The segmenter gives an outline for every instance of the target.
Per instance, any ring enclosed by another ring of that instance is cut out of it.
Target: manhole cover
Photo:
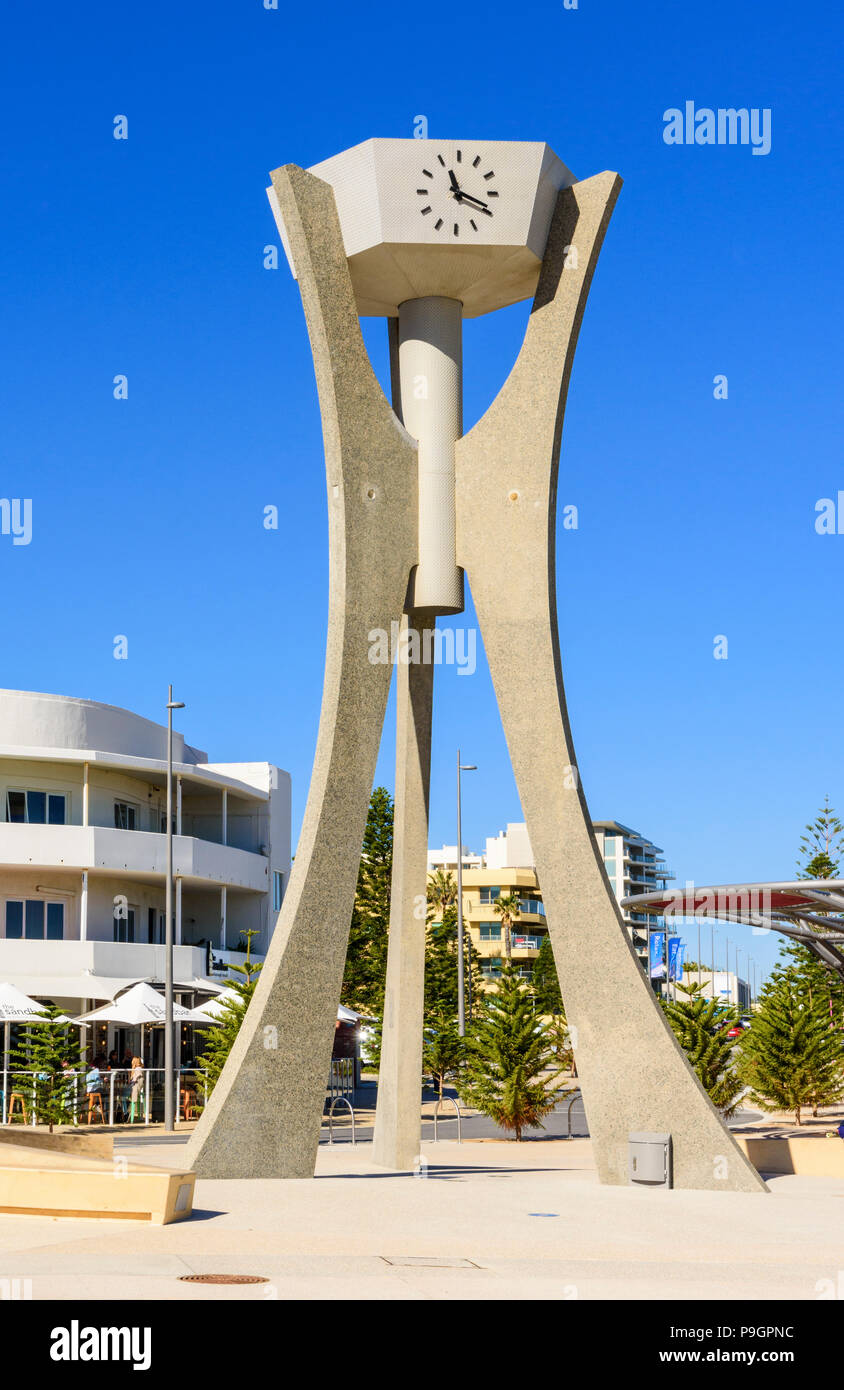
[[[254,1285],[268,1283],[269,1279],[263,1276],[222,1274],[195,1274],[186,1276],[179,1276],[179,1282],[188,1282],[200,1284],[229,1285]]]

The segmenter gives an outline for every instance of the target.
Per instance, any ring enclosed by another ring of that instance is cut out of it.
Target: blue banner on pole
[[[670,980],[682,979],[683,973],[683,960],[685,952],[685,942],[678,937],[672,937],[669,941],[668,975]]]
[[[650,937],[650,979],[665,979],[665,962],[664,958],[665,948],[665,931],[660,932],[651,932]]]

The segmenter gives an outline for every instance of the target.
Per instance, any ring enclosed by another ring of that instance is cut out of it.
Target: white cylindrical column
[[[80,926],[79,937],[80,941],[87,941],[89,880],[88,871],[84,870],[82,873],[82,884],[80,904]]]
[[[406,301],[399,306],[398,348],[402,423],[418,443],[418,531],[419,561],[412,594],[412,607],[443,613],[463,611],[463,574],[456,564],[455,445],[462,432],[462,304],[456,300],[436,295]]]

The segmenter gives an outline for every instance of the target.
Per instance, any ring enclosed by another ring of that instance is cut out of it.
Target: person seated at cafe
[[[92,1118],[92,1113],[99,1111],[102,1120],[104,1117],[102,1106],[103,1082],[101,1069],[105,1064],[105,1059],[98,1055],[94,1060],[85,1078],[88,1101],[88,1121],[90,1125]]]
[[[116,1049],[112,1049],[108,1056],[108,1070],[116,1070],[119,1066],[118,1053]]]

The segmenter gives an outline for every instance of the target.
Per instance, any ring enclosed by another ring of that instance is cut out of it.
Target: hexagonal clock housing
[[[559,189],[575,183],[574,176],[544,142],[465,140],[371,139],[311,167],[309,172],[333,186],[359,314],[363,316],[395,316],[399,305],[408,299],[437,295],[461,300],[465,317],[474,317],[533,296]],[[267,191],[287,255],[291,261],[279,206],[272,187]]]

